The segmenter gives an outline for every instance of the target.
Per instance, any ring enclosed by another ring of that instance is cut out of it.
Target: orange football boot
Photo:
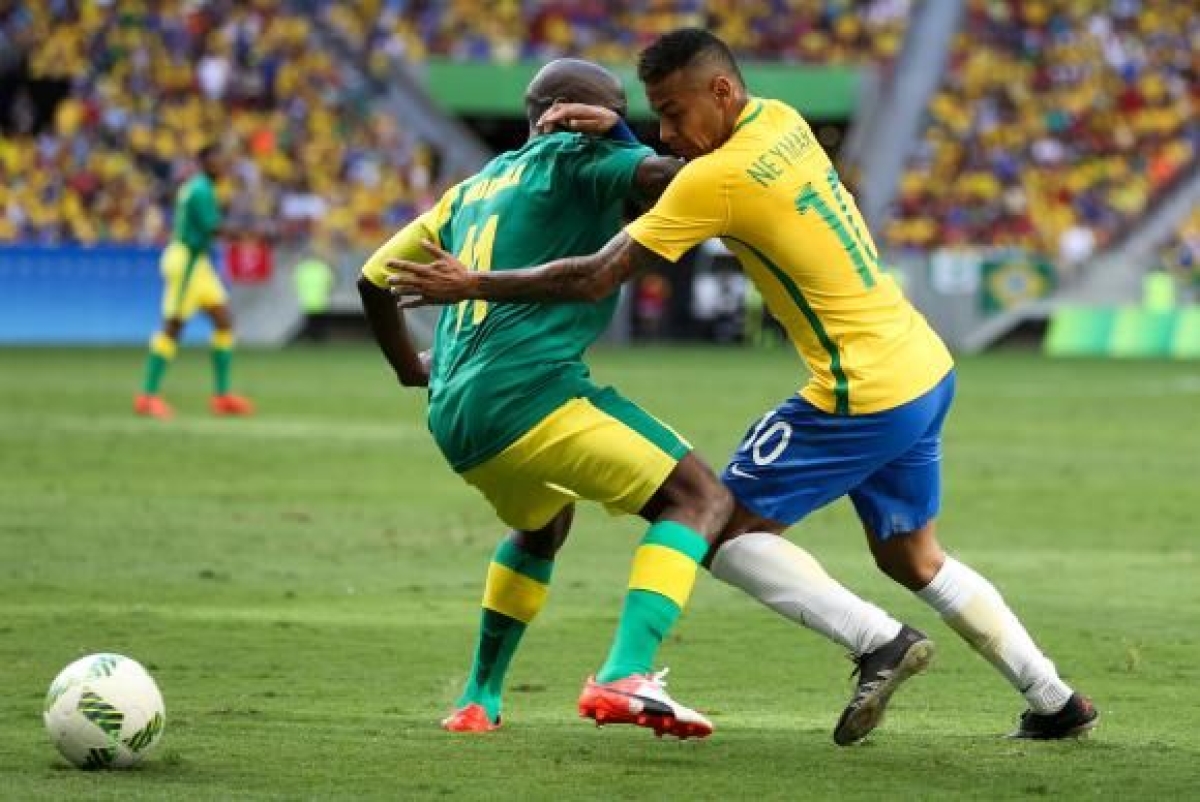
[[[248,398],[231,393],[220,395],[214,395],[210,401],[210,409],[213,414],[227,416],[246,416],[254,413],[254,405]]]
[[[484,707],[476,702],[457,709],[440,723],[442,728],[450,732],[473,733],[484,733],[497,730],[500,726],[500,720],[493,722]]]
[[[597,683],[593,677],[589,678],[579,699],[578,708],[580,716],[595,720],[598,726],[609,724],[631,724],[651,729],[660,737],[667,734],[683,739],[691,737],[701,738],[709,736],[713,731],[712,723],[701,714],[674,701],[665,690],[666,669],[656,674],[634,675],[606,683]]]
[[[170,419],[173,415],[173,410],[159,395],[141,393],[135,396],[134,410],[137,415],[151,417],[164,420]]]

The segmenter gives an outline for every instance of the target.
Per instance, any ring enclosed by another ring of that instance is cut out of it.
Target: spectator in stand
[[[928,129],[901,182],[894,217],[885,235],[892,247],[924,249],[948,245],[1005,245],[1063,257],[1068,267],[1085,263],[1092,252],[1113,242],[1195,162],[1200,133],[1196,111],[1200,101],[1192,43],[1200,33],[1200,17],[1187,5],[1168,0],[1117,0],[1101,3],[1080,3],[1069,0],[967,0],[967,19],[954,45],[945,83],[930,105]]]
[[[382,78],[395,62],[418,64],[431,55],[460,60],[510,62],[520,60],[545,61],[565,55],[616,63],[632,63],[640,49],[666,31],[686,26],[705,26],[726,39],[735,50],[753,59],[809,63],[876,63],[887,67],[899,51],[913,0],[652,0],[497,0],[483,16],[475,0],[357,0],[350,2],[319,2],[322,19],[365,58],[373,75]]]
[[[192,2],[167,0],[157,3],[17,3],[0,17],[0,50],[11,43],[27,55],[31,82],[60,81],[66,94],[41,130],[11,124],[0,135],[0,241],[77,242],[117,241],[162,244],[169,234],[172,193],[184,177],[190,154],[215,136],[228,151],[241,154],[215,190],[232,223],[243,225],[286,217],[295,224],[292,234],[334,237],[351,245],[374,244],[382,229],[411,218],[432,196],[434,151],[371,111],[347,88],[340,66],[328,52],[311,44],[313,22],[278,0]],[[342,200],[350,204],[349,213],[321,218],[314,211]]]

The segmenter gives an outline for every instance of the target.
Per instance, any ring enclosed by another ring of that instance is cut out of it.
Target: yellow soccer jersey
[[[800,394],[819,409],[837,414],[865,414],[894,408],[922,395],[936,385],[952,367],[952,359],[944,343],[902,293],[893,279],[880,270],[876,248],[854,201],[803,117],[779,101],[751,98],[730,139],[718,149],[685,165],[655,206],[625,229],[640,244],[673,262],[703,240],[718,236],[732,250],[809,368],[812,377]]]

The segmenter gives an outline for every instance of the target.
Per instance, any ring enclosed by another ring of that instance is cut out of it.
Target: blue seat
[[[159,248],[132,246],[101,246],[93,247],[17,245],[0,247],[0,344],[19,345],[144,345],[160,323],[161,283],[158,271]],[[211,333],[211,325],[205,316],[198,316],[185,330],[184,343],[205,343]]]

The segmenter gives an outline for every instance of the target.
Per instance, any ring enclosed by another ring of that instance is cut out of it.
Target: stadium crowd
[[[161,243],[168,236],[173,192],[185,176],[196,148],[216,138],[235,158],[229,178],[217,187],[232,226],[258,226],[268,221],[285,236],[314,233],[331,243],[372,245],[434,197],[435,152],[428,144],[415,141],[393,119],[371,112],[365,98],[350,90],[342,66],[323,48],[311,46],[313,21],[277,0],[190,2],[184,0],[91,2],[0,3],[0,51],[25,56],[28,78],[44,91],[60,85],[63,97],[41,122],[31,99],[18,97],[10,106],[7,133],[0,134],[0,241]]]
[[[0,241],[161,243],[169,234],[172,194],[189,168],[191,152],[215,137],[236,157],[233,171],[217,188],[233,228],[269,221],[281,224],[283,236],[316,234],[322,241],[366,247],[424,207],[437,192],[437,148],[412,138],[393,119],[371,112],[364,98],[349,90],[344,67],[328,49],[312,46],[314,25],[327,24],[360,49],[370,72],[389,69],[393,57],[412,62],[433,55],[482,60],[547,59],[568,54],[609,61],[628,61],[659,33],[685,24],[707,24],[749,57],[815,62],[889,60],[898,49],[911,0],[873,0],[865,5],[844,0],[574,0],[499,0],[482,16],[469,0],[251,1],[134,0],[0,2],[0,71],[13,69],[24,59],[28,78],[44,90],[57,84],[62,94],[41,119],[29,98],[14,98],[0,137]]]
[[[983,243],[1015,246],[1051,255],[1067,271],[1122,234],[1195,160],[1200,143],[1198,58],[1194,43],[1200,35],[1200,18],[1189,4],[1166,0],[1113,0],[1101,3],[1062,0],[968,0],[968,17],[954,44],[945,83],[930,104],[928,129],[902,180],[895,216],[885,234],[891,246],[924,249],[932,246]]]
[[[632,63],[640,50],[666,31],[685,26],[707,27],[731,45],[742,58],[801,63],[889,63],[899,51],[913,0],[496,0],[482,16],[476,0],[327,0],[315,3],[324,19],[367,57],[371,73],[379,75],[395,62],[419,63],[431,55],[464,60],[510,62],[521,60],[545,61],[567,55],[611,63]]]
[[[217,188],[233,225],[280,225],[284,237],[314,235],[327,244],[368,247],[428,204],[441,188],[436,145],[419,141],[391,117],[374,112],[333,51],[313,44],[318,24],[338,33],[377,78],[396,62],[418,63],[431,56],[490,61],[546,60],[564,55],[627,63],[660,32],[683,25],[705,25],[723,37],[745,58],[795,62],[891,64],[901,45],[908,18],[918,0],[496,0],[482,16],[474,0],[207,0],[109,0],[102,2],[0,0],[0,73],[23,62],[29,81],[61,88],[61,97],[39,121],[37,106],[17,96],[0,119],[0,241],[162,243],[170,226],[172,196],[198,146],[216,136],[236,158],[229,178]],[[1200,140],[1197,40],[1200,17],[1173,0],[967,0],[967,19],[955,42],[944,85],[930,103],[928,128],[907,168],[884,241],[896,249],[973,243],[1011,245],[1050,255],[1069,268],[1121,234],[1195,159]]]

